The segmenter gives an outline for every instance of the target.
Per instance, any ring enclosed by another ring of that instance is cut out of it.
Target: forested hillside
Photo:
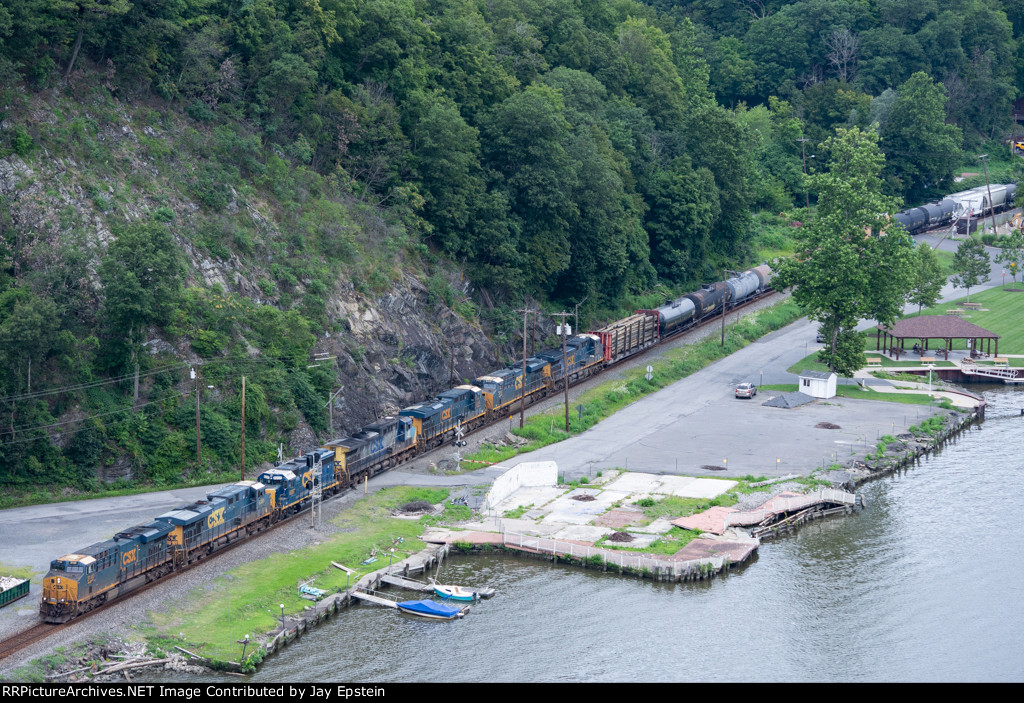
[[[42,485],[92,487],[99,479],[164,483],[233,473],[240,457],[241,377],[246,376],[247,463],[271,459],[281,441],[295,452],[504,362],[499,345],[516,332],[515,312],[526,296],[557,309],[579,303],[588,321],[612,315],[643,295],[657,299],[753,261],[764,221],[754,214],[787,212],[782,223],[807,217],[803,160],[813,172],[816,146],[839,127],[875,128],[885,155],[887,193],[913,202],[951,189],[953,170],[976,148],[999,153],[1010,129],[1010,104],[1024,80],[1024,0],[806,0],[650,0],[1,0],[0,10],[0,358],[0,482],[26,490]],[[196,459],[195,388],[200,394],[202,461]],[[337,389],[332,427],[326,401]]]

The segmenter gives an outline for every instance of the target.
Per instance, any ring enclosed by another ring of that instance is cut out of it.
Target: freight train
[[[966,216],[970,221],[989,212],[999,212],[1013,206],[1017,184],[992,184],[954,193],[938,201],[897,213],[892,217],[905,227],[908,233],[913,235],[928,230],[947,225]]]
[[[731,308],[769,292],[772,273],[768,266],[760,266],[671,301],[656,309],[638,310],[636,314],[595,331],[566,338],[565,348],[546,349],[520,363],[488,374],[439,394],[437,398],[402,409],[397,416],[383,417],[350,436],[330,440],[316,450],[260,473],[255,481],[241,481],[215,489],[204,499],[158,515],[152,521],[118,532],[113,537],[52,561],[43,582],[40,615],[45,622],[62,623],[195,563],[234,543],[262,532],[279,521],[391,467],[455,439],[460,434],[509,416],[520,403],[530,404],[622,360],[647,349]]]

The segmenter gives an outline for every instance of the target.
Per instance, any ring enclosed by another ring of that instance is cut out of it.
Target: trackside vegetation
[[[654,369],[650,382],[645,377],[645,370],[638,368],[624,373],[622,377],[606,381],[582,394],[574,403],[569,414],[570,433],[565,432],[564,409],[552,410],[526,418],[523,428],[513,427],[512,432],[531,441],[521,447],[482,448],[466,459],[496,463],[521,453],[529,452],[583,431],[637,400],[697,371],[717,360],[725,357],[770,332],[787,325],[804,315],[790,299],[752,314],[727,326],[724,348],[718,334],[713,334],[699,342],[666,351],[659,359],[650,361]],[[581,418],[575,409],[577,405],[585,406]]]

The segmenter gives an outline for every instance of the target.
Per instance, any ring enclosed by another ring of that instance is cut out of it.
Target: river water
[[[792,536],[763,544],[750,564],[725,576],[701,584],[658,584],[595,571],[511,557],[457,557],[444,562],[441,581],[497,588],[496,597],[474,605],[463,621],[427,622],[377,607],[360,604],[266,661],[253,681],[328,682],[731,681],[1024,681],[1024,595],[1021,561],[1024,538],[1024,501],[1021,490],[1024,392],[995,387],[984,392],[989,404],[987,421],[912,468],[861,487],[868,508],[853,515],[812,523]]]

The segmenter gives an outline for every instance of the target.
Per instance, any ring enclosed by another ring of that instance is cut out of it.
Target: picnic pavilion
[[[931,351],[937,355],[941,353],[948,362],[950,349],[956,339],[974,340],[970,347],[970,356],[975,357],[983,354],[998,356],[998,343],[999,335],[958,317],[945,315],[911,317],[897,321],[894,326],[887,328],[881,324],[877,325],[876,338],[879,350],[886,350],[898,362],[900,354],[914,353],[905,348],[905,340],[919,340],[923,345],[919,353]],[[929,350],[930,343],[937,342],[942,345]],[[982,346],[988,346],[983,353]]]

